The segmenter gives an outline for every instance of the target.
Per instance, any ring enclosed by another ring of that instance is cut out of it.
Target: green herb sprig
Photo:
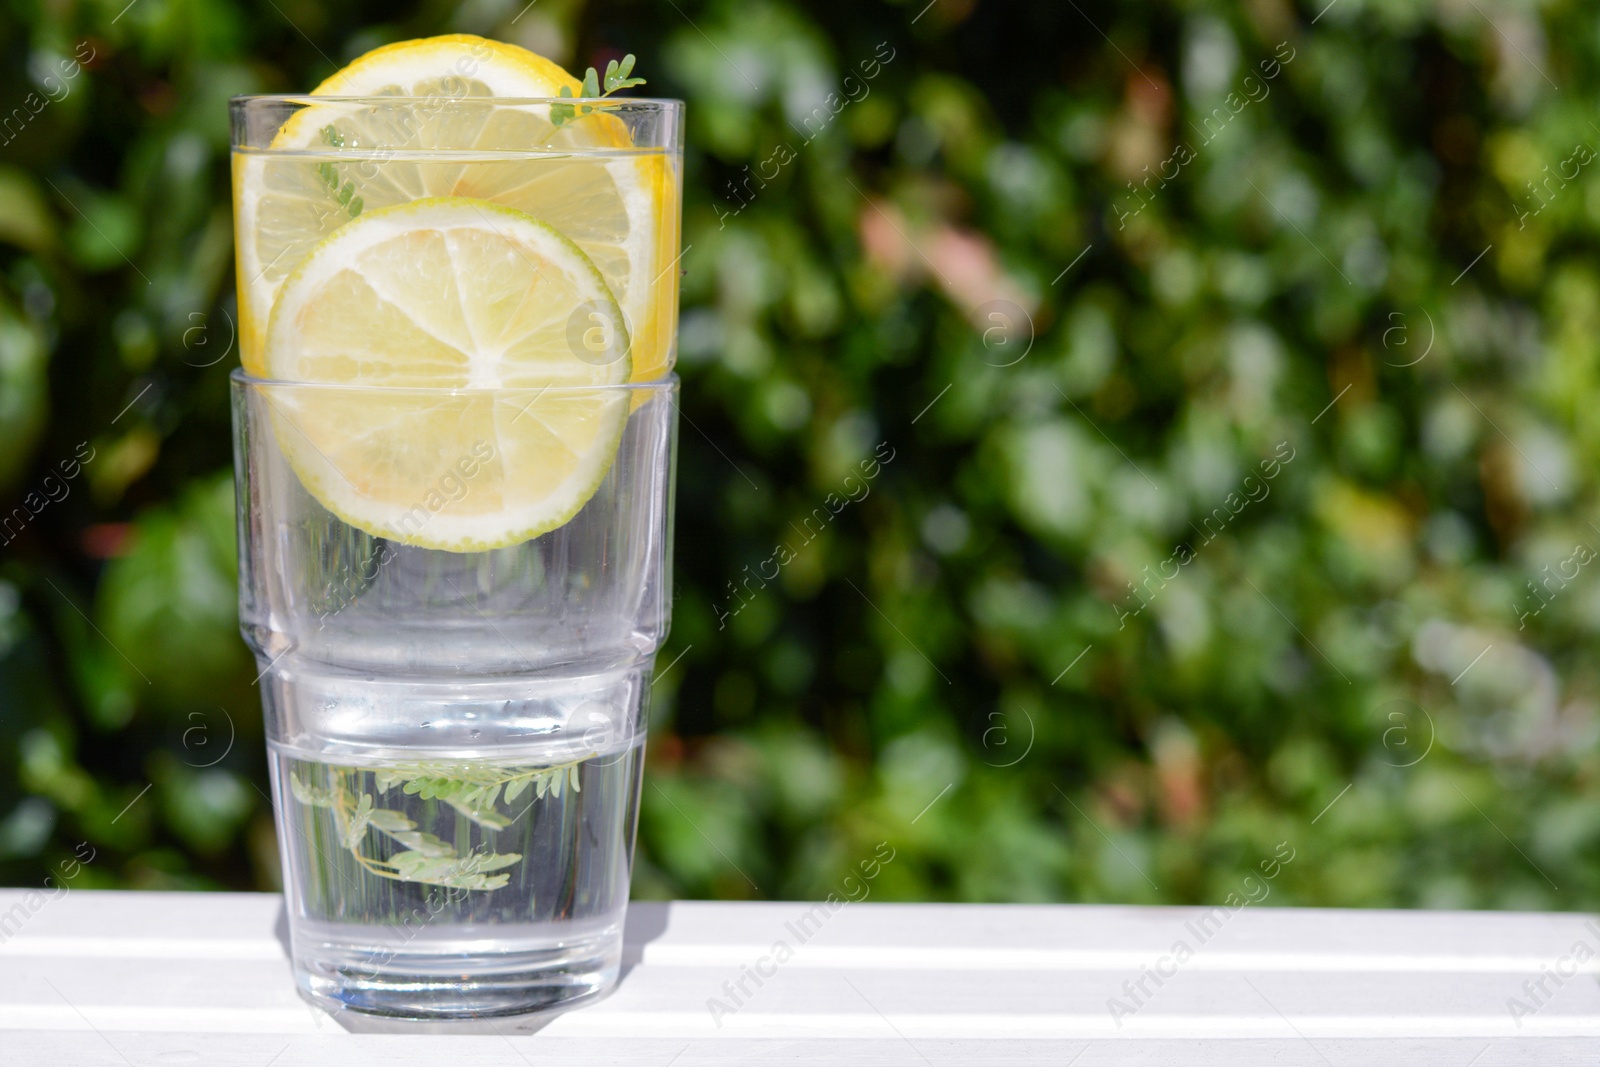
[[[637,58],[631,52],[620,61],[610,60],[603,78],[593,66],[588,68],[581,85],[581,96],[585,98],[604,98],[619,90],[646,84],[646,79],[630,77]],[[559,127],[579,116],[587,114],[594,110],[591,106],[559,103],[551,107],[550,117],[553,125]],[[562,86],[559,95],[564,98],[573,98],[570,87]]]
[[[332,811],[339,839],[363,869],[382,878],[467,890],[495,890],[508,884],[510,875],[498,872],[519,862],[522,854],[472,851],[464,855],[434,835],[419,831],[412,820],[399,811],[377,807],[372,795],[358,788],[358,770],[334,767],[329,786],[311,785],[295,774],[290,777],[291,792],[300,803]],[[476,824],[492,831],[508,827],[513,820],[495,807],[504,789],[504,802],[509,804],[531,788],[535,800],[580,789],[579,766],[588,755],[572,762],[534,768],[451,763],[423,763],[393,767],[373,772],[378,791],[385,794],[398,785],[404,794],[442,801]],[[384,860],[363,851],[371,830],[403,847]]]

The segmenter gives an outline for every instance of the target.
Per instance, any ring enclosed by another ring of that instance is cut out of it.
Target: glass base
[[[316,946],[317,956],[296,955],[296,977],[301,996],[329,1013],[351,1012],[374,1019],[422,1022],[465,1022],[561,1011],[597,1000],[615,988],[620,972],[622,933],[620,929],[604,936],[551,949],[442,955],[416,952],[398,953],[376,966],[370,951],[353,951],[326,944]]]

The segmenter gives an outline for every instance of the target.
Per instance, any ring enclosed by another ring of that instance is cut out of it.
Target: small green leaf
[[[392,833],[409,831],[415,829],[415,823],[410,819],[399,812],[386,809],[376,809],[371,812],[370,821],[373,826],[383,832]]]
[[[435,777],[422,777],[409,780],[404,787],[404,793],[418,796],[423,799],[446,799],[467,787],[465,783],[447,778]]]
[[[628,54],[620,63],[614,59],[609,62],[602,80],[607,97],[615,91],[646,83],[644,79],[635,79],[630,77],[636,58],[633,54]],[[590,90],[588,95],[600,95],[597,91]],[[590,83],[586,80],[586,89]]]
[[[473,872],[486,872],[498,870],[512,866],[521,861],[523,855],[516,853],[485,853],[471,855],[462,861],[463,869]]]
[[[348,206],[348,210],[351,217],[355,218],[359,216],[364,206],[364,202],[362,197],[355,197]]]
[[[569,104],[553,104],[550,110],[550,120],[553,126],[559,127],[572,120],[575,114],[575,108]],[[562,86],[559,91],[559,95],[563,98],[571,98],[573,94],[569,86]]]
[[[490,891],[504,887],[509,881],[509,875],[502,874],[486,875],[452,874],[447,873],[436,875],[428,881],[432,884],[458,889]]]
[[[459,798],[446,798],[446,803],[479,825],[494,829],[501,829],[510,825],[510,819],[491,808],[470,806]]]
[[[419,882],[456,888],[490,890],[502,887],[509,882],[509,875],[489,875],[485,873],[508,867],[520,862],[522,855],[515,853],[499,854],[493,853],[475,854],[462,858],[430,856],[415,852],[403,852],[395,855],[389,862],[401,880]]]
[[[530,776],[517,779],[506,785],[504,799],[508,804],[516,799],[532,785],[533,780]]]
[[[394,854],[388,862],[403,880],[429,880],[445,871],[454,858],[449,859],[422,851],[405,851]]]
[[[363,794],[360,799],[347,827],[345,835],[347,841],[351,843],[359,842],[364,835],[373,815],[373,800],[370,794]]]
[[[291,774],[290,779],[291,791],[297,800],[302,803],[318,807],[331,808],[335,806],[335,801],[332,791],[312,786],[302,781],[298,776]]]
[[[590,67],[585,74],[582,87],[583,91],[582,96],[593,98],[601,96],[598,74],[594,68]]]
[[[423,832],[394,832],[391,835],[395,840],[422,855],[437,857],[453,855],[453,848],[434,835]]]

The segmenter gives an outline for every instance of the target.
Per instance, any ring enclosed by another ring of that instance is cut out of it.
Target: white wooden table
[[[68,892],[53,901],[7,889],[0,898],[0,1065],[312,1065],[673,1065],[781,1063],[930,1065],[1011,1064],[1468,1065],[1600,1063],[1600,920],[1574,915],[1296,910],[1248,907],[1202,929],[1200,908],[852,904],[802,923],[808,904],[638,903],[630,910],[626,973],[613,996],[536,1028],[508,1022],[477,1034],[446,1036],[351,1033],[352,1021],[313,1010],[297,997],[288,974],[281,900],[273,895]],[[794,951],[780,966],[771,954],[778,940]],[[713,1018],[712,997],[734,1010]],[[1179,963],[1178,941],[1194,952]],[[1529,1009],[1514,1018],[1513,998]]]

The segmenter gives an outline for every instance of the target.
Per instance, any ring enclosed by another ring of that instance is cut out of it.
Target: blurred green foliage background
[[[306,89],[356,54],[390,40],[463,30],[525,44],[577,68],[635,51],[650,92],[688,100],[677,605],[651,728],[636,895],[807,898],[826,894],[883,839],[897,852],[873,886],[877,900],[1219,902],[1284,841],[1295,850],[1268,902],[1360,906],[1594,908],[1600,900],[1600,673],[1589,653],[1600,627],[1600,483],[1600,311],[1599,22],[1578,3],[1189,2],[512,0],[386,4],[303,0],[4,0],[0,24],[0,883],[33,884],[88,840],[98,851],[75,885],[271,889],[277,864],[252,664],[237,634],[226,374],[235,363],[226,99],[236,93]],[[820,507],[826,528],[771,580],[769,557]],[[845,479],[873,454],[890,457],[868,483]]]

